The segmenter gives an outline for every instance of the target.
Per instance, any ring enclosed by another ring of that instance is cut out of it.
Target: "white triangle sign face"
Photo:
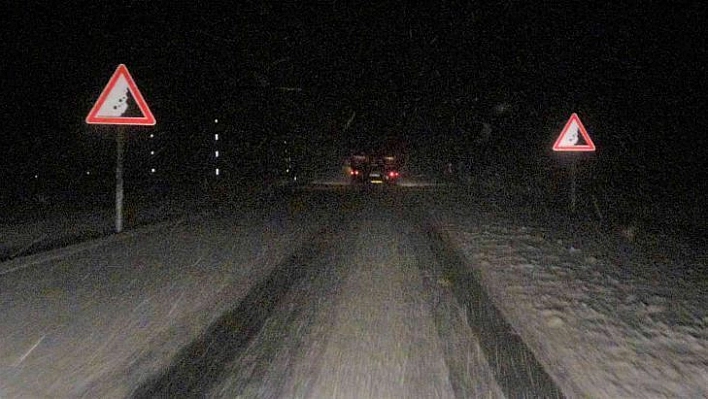
[[[560,134],[553,147],[553,151],[595,151],[595,146],[582,123],[576,113],[573,113]]]
[[[129,72],[124,64],[120,64],[106,86],[86,118],[87,124],[138,125],[155,125],[156,121],[148,106]]]

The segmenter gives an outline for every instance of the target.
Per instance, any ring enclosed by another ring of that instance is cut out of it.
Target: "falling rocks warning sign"
[[[570,152],[577,151],[595,151],[596,148],[587,131],[576,113],[573,113],[557,139],[553,147],[553,151],[566,151]]]
[[[116,70],[86,118],[86,123],[93,124],[136,125],[155,125],[156,121],[141,93],[125,65],[121,64]]]

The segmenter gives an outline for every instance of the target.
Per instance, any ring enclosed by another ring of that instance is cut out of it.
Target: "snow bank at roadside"
[[[706,270],[705,262],[695,265],[696,260],[644,253],[638,245],[629,244],[630,257],[615,253],[622,245],[595,252],[592,245],[578,250],[551,229],[477,220],[479,216],[448,212],[435,212],[435,221],[465,256],[471,266],[479,270],[484,284],[509,322],[521,335],[569,397],[605,397],[612,398],[661,397],[708,397],[708,310],[705,294],[708,290],[708,281],[694,270]]]
[[[115,210],[113,205],[101,205],[78,207],[73,207],[69,204],[54,204],[51,212],[47,211],[41,212],[29,206],[25,209],[17,208],[11,220],[0,220],[0,261],[6,260],[36,252],[64,246],[74,243],[112,234],[115,228]],[[123,212],[123,225],[126,230],[143,225],[194,214],[203,202],[195,198],[164,198],[160,201],[153,201],[149,203],[137,203],[137,201],[126,203]],[[35,213],[45,213],[39,218]]]

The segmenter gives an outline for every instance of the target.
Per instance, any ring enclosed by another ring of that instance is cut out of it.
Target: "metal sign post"
[[[115,228],[117,234],[123,231],[123,201],[124,197],[123,176],[123,158],[125,142],[125,128],[121,126],[117,128],[116,137],[116,211]]]
[[[577,178],[577,171],[576,160],[574,157],[571,163],[571,184],[570,205],[571,213],[575,215],[576,209],[576,200],[577,182],[576,184]]]

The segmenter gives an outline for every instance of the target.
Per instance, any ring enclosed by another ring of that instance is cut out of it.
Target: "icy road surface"
[[[519,217],[525,210],[493,208],[480,199],[406,187],[360,193],[338,186],[273,197],[264,206],[221,211],[144,228],[0,264],[0,398],[150,397],[343,398],[559,397],[558,388],[568,397],[708,397],[708,350],[705,263],[705,249],[669,245],[684,242],[677,237],[662,246],[671,256],[649,254],[655,247],[632,242],[630,254],[617,259],[617,246],[585,233],[581,246],[554,219]]]

